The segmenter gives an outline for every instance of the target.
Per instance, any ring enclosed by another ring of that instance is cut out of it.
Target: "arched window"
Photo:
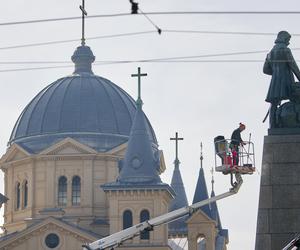
[[[81,193],[81,180],[79,176],[74,176],[72,180],[72,205],[80,205]]]
[[[150,219],[150,215],[148,210],[142,210],[140,214],[140,222],[143,222]],[[140,235],[140,239],[145,240],[149,240],[150,238],[150,232],[148,231],[143,231]]]
[[[20,207],[20,197],[21,199],[20,195],[21,191],[20,188],[20,184],[21,183],[17,182],[16,187],[16,209],[19,209]]]
[[[67,178],[65,176],[61,176],[59,179],[58,186],[58,205],[61,206],[66,206],[67,204]]]
[[[28,181],[26,180],[23,185],[23,192],[24,196],[23,203],[25,209],[28,205]]]
[[[133,224],[133,219],[132,212],[130,210],[126,210],[125,212],[124,210],[123,217],[123,229],[125,229],[131,227]]]

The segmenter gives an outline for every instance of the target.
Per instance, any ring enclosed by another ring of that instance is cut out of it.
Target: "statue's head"
[[[276,41],[275,39],[275,43],[286,43],[284,44],[288,45],[290,40],[291,36],[287,31],[280,31],[277,36]]]

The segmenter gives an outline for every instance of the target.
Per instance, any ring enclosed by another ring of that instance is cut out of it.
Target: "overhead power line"
[[[265,61],[263,60],[236,59],[238,60],[231,59],[227,59],[221,60],[215,59],[205,60],[201,59],[203,60],[137,60],[117,61],[105,61],[94,63],[94,66],[104,65],[117,64],[141,63],[262,63]],[[72,68],[75,66],[73,65],[66,65],[62,66],[54,66],[36,67],[20,68],[10,69],[6,69],[0,70],[0,73],[7,72],[27,71],[38,70],[52,69],[65,68]],[[286,61],[279,61],[282,62],[288,62]]]
[[[104,64],[127,63],[135,63],[142,62],[140,63],[155,62],[206,62],[207,61],[196,60],[198,58],[207,58],[216,57],[233,56],[246,55],[255,54],[268,53],[270,50],[256,50],[254,51],[246,51],[232,52],[218,53],[198,55],[186,56],[167,57],[155,58],[135,60],[108,60],[98,61],[100,60],[95,61],[94,65]],[[69,61],[0,61],[0,65],[29,64],[65,64],[72,63]],[[238,59],[227,59],[225,60],[206,60],[209,62],[218,62],[216,61],[223,62],[257,62],[262,60]],[[300,50],[300,48],[292,48],[292,50]]]
[[[137,14],[134,15],[144,15],[142,14],[151,15],[299,15],[300,11],[167,11],[163,12],[148,12]],[[0,26],[15,25],[25,24],[29,24],[45,22],[68,21],[72,20],[81,19],[81,16],[76,16],[74,17],[66,17],[52,18],[44,19],[26,20],[22,21],[6,22],[0,23]],[[116,13],[114,14],[105,14],[91,15],[87,16],[88,19],[95,18],[108,18],[113,17],[132,16],[132,14],[130,13]]]
[[[142,11],[140,7],[138,9],[142,15],[144,15],[147,20],[155,27],[159,35],[161,35],[162,30],[160,29],[162,28],[158,27],[158,25],[154,23],[154,21],[150,18],[149,18],[147,14]]]
[[[196,30],[180,30],[170,29],[166,29],[161,31],[163,33],[167,33],[198,34],[202,34],[225,35],[234,35],[267,36],[276,36],[277,34],[278,33],[256,32],[250,32],[228,31],[218,31]],[[5,50],[23,48],[39,46],[44,46],[58,44],[77,42],[81,41],[78,37],[77,39],[72,39],[52,41],[25,44],[5,46],[6,47],[0,47],[0,50]],[[122,37],[126,37],[144,35],[152,34],[157,33],[157,31],[149,30],[147,31],[143,31],[123,33],[107,35],[103,35],[91,37],[86,38],[86,40],[93,40],[113,38]],[[300,34],[292,34],[292,36],[300,36]]]
[[[0,51],[1,50],[13,49],[30,47],[41,46],[57,44],[60,44],[74,42],[78,42],[80,41],[79,37],[78,39],[74,39],[62,40],[52,41],[36,43],[25,44],[0,47]],[[101,39],[109,38],[122,37],[140,35],[145,34],[156,33],[156,31],[142,31],[140,32],[134,32],[117,34],[107,35],[98,36],[86,38],[86,40],[90,40]]]
[[[191,33],[200,34],[205,34],[224,35],[246,35],[263,36],[275,36],[279,33],[265,32],[249,32],[231,31],[217,31],[199,30],[178,30],[168,29],[164,29],[163,32],[166,33],[182,33],[193,34]],[[296,33],[290,35],[294,36],[300,36],[300,34],[294,34]]]

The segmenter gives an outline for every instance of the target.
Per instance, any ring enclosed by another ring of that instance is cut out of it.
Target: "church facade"
[[[76,69],[72,75],[59,79],[46,87],[26,106],[18,119],[12,132],[7,150],[0,160],[0,166],[4,174],[5,196],[9,198],[4,207],[4,218],[3,233],[0,239],[0,250],[29,250],[36,249],[73,250],[82,249],[82,245],[96,240],[148,219],[168,212],[172,207],[176,208],[176,204],[170,205],[176,196],[176,189],[161,181],[160,176],[166,168],[162,151],[158,149],[157,139],[149,121],[143,112],[141,98],[136,102],[122,89],[107,79],[94,75],[91,66],[95,58],[89,47],[82,45],[77,48],[72,57]],[[199,210],[195,216],[181,221],[186,226],[178,233],[172,229],[172,236],[188,237],[188,229],[193,227],[193,239],[203,237],[210,241],[208,249],[225,249],[228,242],[228,234],[224,239],[222,246],[217,247],[217,239],[221,232],[220,223],[217,218]],[[163,225],[150,232],[144,232],[140,236],[126,242],[119,248],[126,249],[172,249],[168,242],[170,236],[167,224]],[[202,232],[195,224],[210,225]],[[180,200],[184,192],[180,191],[176,200]],[[208,238],[207,231],[213,232]],[[196,250],[194,245],[190,249]],[[179,182],[181,190],[183,186]]]

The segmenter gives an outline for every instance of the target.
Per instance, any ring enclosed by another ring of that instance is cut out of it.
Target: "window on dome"
[[[124,210],[123,217],[123,229],[125,229],[131,227],[133,224],[133,219],[132,212],[130,210],[126,210],[125,212]]]
[[[67,204],[67,178],[65,176],[61,176],[59,179],[58,186],[58,205],[61,206],[66,206]]]
[[[21,191],[20,188],[20,184],[21,183],[17,182],[16,187],[16,209],[19,209],[20,207],[20,195]]]
[[[142,222],[146,221],[150,219],[150,215],[149,211],[145,209],[146,210],[142,210],[140,214],[140,222]],[[148,231],[143,231],[140,235],[140,239],[145,240],[149,240],[150,238],[150,232]]]
[[[28,205],[28,181],[26,180],[23,185],[23,195],[24,193],[23,204],[24,208],[26,208]]]
[[[79,176],[74,176],[72,180],[72,205],[80,205],[81,197],[81,180]]]

